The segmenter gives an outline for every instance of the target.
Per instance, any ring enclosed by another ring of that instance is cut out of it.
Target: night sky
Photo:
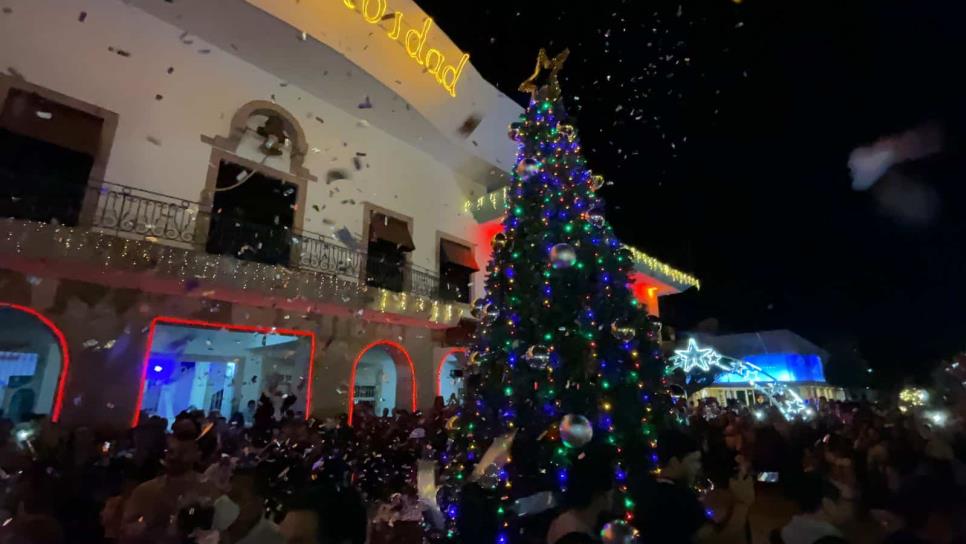
[[[966,169],[966,91],[961,66],[966,47],[966,6],[950,1],[851,0],[835,2],[776,2],[763,0],[619,1],[582,2],[484,1],[468,13],[468,3],[449,0],[416,0],[463,50],[486,79],[523,104],[527,98],[515,89],[532,71],[538,47],[572,49],[561,82],[592,168],[614,183],[602,192],[608,203],[608,217],[623,240],[701,279],[702,290],[664,299],[665,320],[685,329],[713,316],[721,333],[790,328],[832,351],[832,360],[862,355],[882,381],[927,369],[932,362],[966,348],[964,213]],[[888,170],[868,191],[854,191],[848,165],[852,150],[904,132],[903,148],[922,148]]]

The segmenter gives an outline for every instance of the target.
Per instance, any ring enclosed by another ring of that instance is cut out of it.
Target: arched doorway
[[[216,410],[227,417],[240,413],[251,426],[254,408],[264,394],[280,406],[285,398],[294,397],[293,411],[306,419],[310,418],[316,344],[314,332],[274,327],[211,322],[174,317],[158,316],[151,321],[142,368],[141,381],[131,427],[138,425],[142,412],[163,417],[172,422],[176,414],[186,409],[199,408],[207,412]]]
[[[30,307],[0,302],[0,407],[3,411],[3,415],[17,422],[33,414],[49,414],[52,421],[58,421],[61,414],[63,395],[69,364],[69,358],[66,341],[61,331],[46,317]]]
[[[351,372],[348,405],[348,423],[352,424],[354,413],[358,405],[363,405],[373,410],[376,415],[381,415],[386,408],[391,413],[393,409],[400,407],[415,411],[417,406],[417,387],[413,362],[404,347],[391,341],[381,340],[365,346],[359,353],[353,363]]]
[[[464,383],[464,372],[466,367],[467,353],[466,348],[454,348],[445,352],[437,364],[436,373],[436,396],[443,398],[444,403],[450,403],[451,399],[461,400]]]

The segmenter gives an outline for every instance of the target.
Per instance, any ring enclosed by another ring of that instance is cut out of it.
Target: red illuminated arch
[[[411,411],[415,412],[417,408],[417,387],[415,367],[410,356],[404,347],[397,343],[387,340],[379,340],[366,345],[357,355],[352,365],[350,377],[348,396],[348,425],[352,425],[354,409],[354,394],[357,368],[363,356],[371,349],[381,346],[387,346],[392,349],[387,351],[398,367],[404,361],[408,366],[410,370],[411,388]],[[404,360],[400,361],[399,356]]]
[[[271,327],[229,324],[162,316],[158,316],[153,319],[150,325],[142,366],[142,370],[132,423],[132,428],[138,425],[144,395],[147,372],[155,331],[158,324],[184,325],[205,328],[272,334],[308,337],[310,341],[310,349],[307,385],[306,389],[305,420],[310,417],[316,348],[316,341],[315,334],[309,331]]]
[[[66,339],[61,330],[48,318],[32,308],[16,304],[10,303],[0,302],[0,308],[8,308],[26,313],[36,318],[51,331],[58,343],[61,354],[61,367],[53,405],[51,412],[51,421],[58,422],[62,411],[64,391],[65,389],[70,361]]]
[[[438,397],[441,395],[441,382],[442,376],[441,374],[442,368],[448,358],[452,355],[459,353],[465,354],[469,351],[465,348],[451,348],[444,352],[436,366],[435,375],[435,396]]]

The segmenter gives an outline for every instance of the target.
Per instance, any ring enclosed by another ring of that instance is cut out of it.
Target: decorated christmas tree
[[[495,500],[496,543],[515,542],[514,518],[526,513],[518,499],[558,494],[567,487],[569,469],[590,447],[612,453],[614,478],[624,510],[623,520],[633,525],[633,501],[628,491],[629,474],[652,470],[651,454],[658,411],[651,391],[661,391],[664,366],[655,342],[656,331],[644,307],[636,301],[628,285],[633,265],[630,252],[622,246],[604,216],[604,205],[597,193],[605,184],[604,178],[589,170],[575,126],[566,112],[557,76],[568,54],[566,50],[551,60],[541,49],[534,74],[520,88],[532,94],[526,113],[510,127],[510,137],[520,143],[502,231],[494,237],[484,297],[474,303],[480,323],[470,354],[471,364],[464,403],[454,422],[453,446],[445,457],[444,485],[453,488],[472,481]],[[452,503],[445,511],[452,521],[462,515]],[[486,514],[476,511],[470,514],[476,519]]]

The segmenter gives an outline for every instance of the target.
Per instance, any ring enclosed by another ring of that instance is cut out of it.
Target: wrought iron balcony
[[[84,209],[92,208],[88,219],[83,212],[80,220],[82,225],[86,222],[93,228],[105,231],[110,231],[117,235],[159,241],[175,242],[194,246],[198,232],[198,219],[203,210],[200,204],[150,191],[102,182],[90,186]]]
[[[283,226],[248,223],[217,213],[202,204],[150,191],[104,182],[97,182],[87,186],[87,196],[79,203],[77,199],[45,198],[43,194],[17,195],[0,194],[0,199],[10,204],[0,207],[0,216],[61,223],[88,228],[120,237],[143,240],[252,261],[327,274],[393,291],[410,293],[443,300],[456,300],[449,293],[441,291],[439,276],[432,271],[409,264],[390,264],[375,256],[370,257],[363,251],[346,247],[334,239],[317,233],[295,230]]]

